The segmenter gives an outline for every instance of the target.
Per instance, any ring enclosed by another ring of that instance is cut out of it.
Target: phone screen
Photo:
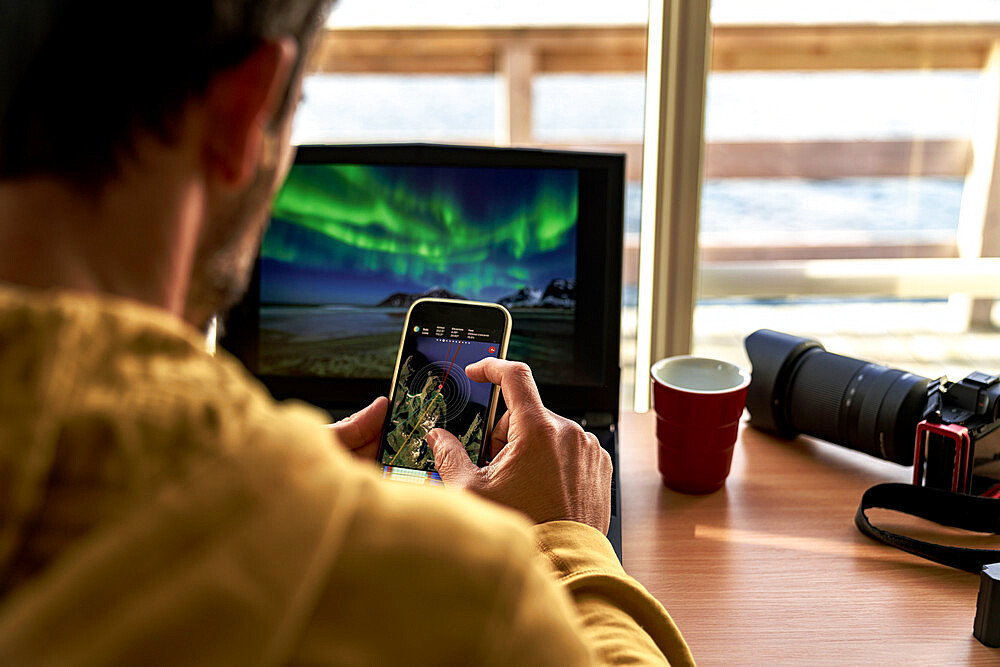
[[[509,322],[506,312],[495,306],[437,302],[418,302],[409,312],[390,398],[390,406],[380,442],[379,461],[383,468],[383,476],[394,480],[428,484],[441,484],[440,477],[435,468],[433,453],[426,441],[427,434],[436,427],[448,430],[463,444],[471,460],[480,465],[484,460],[484,449],[494,412],[497,387],[490,383],[480,383],[470,380],[464,371],[467,365],[487,357],[504,358]]]

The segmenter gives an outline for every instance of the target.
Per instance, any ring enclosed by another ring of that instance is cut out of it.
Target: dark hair
[[[264,41],[292,35],[301,47],[292,82],[299,77],[306,52],[325,17],[332,0],[174,0],[165,4],[136,0],[93,2],[74,0],[0,0],[0,179],[49,174],[85,184],[100,184],[116,173],[121,156],[129,154],[136,131],[149,131],[169,141],[182,104],[203,91],[216,73],[241,61]],[[292,104],[290,86],[278,115],[286,114]]]

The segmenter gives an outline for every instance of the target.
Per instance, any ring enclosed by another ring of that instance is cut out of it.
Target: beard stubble
[[[218,315],[220,319],[242,298],[246,291],[260,244],[269,219],[270,204],[277,186],[276,167],[273,163],[259,167],[250,185],[207,216],[209,225],[198,246],[194,259],[190,284],[185,307],[184,319],[201,331],[206,330],[212,317]]]

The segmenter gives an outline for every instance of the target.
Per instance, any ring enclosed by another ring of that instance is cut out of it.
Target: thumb
[[[470,460],[465,448],[459,440],[449,432],[440,428],[435,428],[428,433],[426,440],[433,453],[436,468],[445,484],[463,487],[469,486],[481,470]]]

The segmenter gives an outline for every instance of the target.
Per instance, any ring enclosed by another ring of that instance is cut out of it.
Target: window
[[[542,3],[525,0],[474,3],[440,0],[417,3],[394,0],[375,4],[357,0],[341,0],[331,15],[328,30],[312,61],[312,73],[305,81],[303,103],[295,119],[293,139],[296,143],[433,142],[604,150],[627,153],[626,242],[622,354],[624,405],[630,405],[634,373],[636,292],[648,1],[632,0],[610,4],[601,0],[561,0]]]
[[[694,318],[694,353],[746,363],[741,338],[761,327],[817,338],[831,351],[874,360],[933,377],[947,374],[956,380],[974,369],[1000,371],[999,313],[992,303],[1000,280],[1000,264],[989,258],[1000,254],[1000,235],[995,182],[1000,80],[1000,12],[993,3],[778,3],[766,3],[751,11],[746,3],[714,2],[713,71],[709,77],[706,111],[706,156],[700,220],[700,295]]]

